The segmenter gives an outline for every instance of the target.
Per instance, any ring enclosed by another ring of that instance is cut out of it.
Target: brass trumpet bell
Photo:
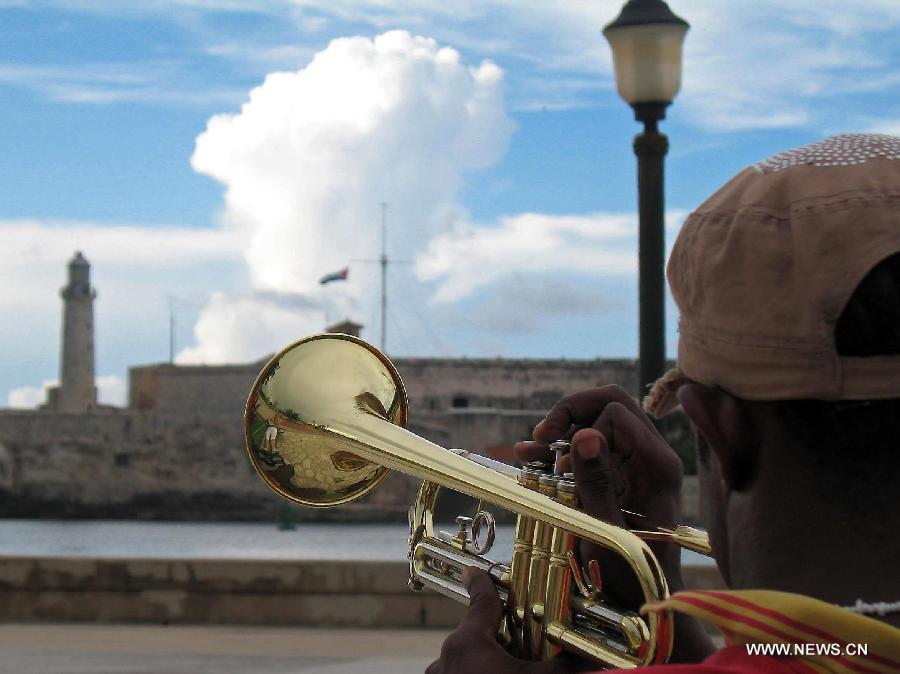
[[[245,414],[245,437],[251,463],[265,482],[275,491],[291,501],[304,506],[329,507],[353,501],[371,491],[389,472],[387,468],[362,458],[355,453],[357,442],[342,437],[339,420],[350,418],[362,408],[395,425],[405,428],[407,421],[408,401],[399,375],[391,362],[372,346],[350,335],[311,336],[289,346],[272,358],[258,376],[251,392]]]

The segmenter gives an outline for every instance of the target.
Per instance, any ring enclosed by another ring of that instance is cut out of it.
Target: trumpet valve
[[[549,473],[551,468],[549,463],[541,461],[533,461],[526,464],[520,472],[518,480],[521,485],[534,491],[539,491],[538,481],[541,476]]]
[[[564,440],[557,440],[550,444],[549,449],[554,453],[555,457],[553,463],[553,470],[554,474],[559,475],[561,474],[560,463],[561,458],[570,452],[570,443]]]
[[[473,518],[462,516],[456,517],[456,522],[458,526],[458,531],[449,541],[454,547],[462,551],[465,551],[470,539],[469,538],[469,532],[473,522]]]

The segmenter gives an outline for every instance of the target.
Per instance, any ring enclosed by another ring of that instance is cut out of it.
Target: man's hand
[[[557,659],[541,662],[519,660],[508,653],[498,641],[497,637],[503,617],[503,606],[495,586],[489,575],[481,570],[470,567],[463,574],[470,597],[470,608],[460,624],[444,641],[439,658],[427,668],[426,674],[471,674],[475,672],[489,672],[493,674],[568,674],[584,670],[584,666],[564,659]]]
[[[620,527],[645,529],[678,524],[680,519],[680,493],[683,471],[680,459],[662,437],[634,399],[618,386],[605,386],[576,393],[560,400],[534,430],[534,441],[517,443],[515,450],[521,461],[550,460],[549,443],[557,439],[571,436],[572,451],[562,468],[573,471],[582,507],[588,514]],[[583,544],[580,551],[583,560],[600,559],[606,588],[629,604],[642,603],[633,574],[620,558],[611,556],[598,546]],[[649,546],[658,557],[672,589],[680,589],[680,550],[674,544],[654,543]],[[638,518],[624,514],[623,509],[644,516]]]
[[[521,461],[550,460],[549,442],[571,436],[572,452],[560,469],[573,471],[582,507],[588,514],[620,527],[635,529],[652,529],[659,526],[670,527],[680,523],[680,494],[683,472],[681,461],[634,399],[618,386],[605,386],[573,394],[558,402],[534,431],[534,441],[517,443],[515,450]],[[637,610],[645,601],[634,573],[621,557],[600,546],[581,541],[579,552],[583,563],[595,558],[599,562],[605,595],[626,608]],[[672,662],[698,662],[714,651],[711,641],[698,621],[684,614],[676,614]],[[676,592],[684,588],[681,572],[681,549],[673,543],[650,542],[649,546],[659,561],[667,580],[670,592]],[[643,516],[639,517],[623,513],[623,509]]]
[[[534,431],[534,441],[518,443],[514,449],[522,462],[553,459],[547,446],[556,439],[571,437],[573,452],[563,459],[562,471],[573,471],[583,509],[590,515],[624,528],[646,529],[677,524],[680,518],[680,491],[683,472],[681,462],[634,399],[616,385],[576,393],[559,401]],[[473,672],[548,674],[565,674],[596,669],[594,664],[563,657],[543,662],[524,661],[512,657],[497,640],[504,609],[489,575],[471,567],[465,576],[471,599],[470,609],[457,629],[445,639],[440,658],[427,669],[427,674],[469,674]],[[635,611],[645,600],[633,572],[621,557],[598,545],[581,542],[580,553],[582,560],[599,559],[606,596]],[[695,662],[708,655],[712,647],[700,624],[686,616],[676,616],[676,641],[672,661]],[[649,543],[665,572],[671,592],[682,589],[679,546],[667,543]],[[644,515],[638,518],[624,514],[623,509]]]

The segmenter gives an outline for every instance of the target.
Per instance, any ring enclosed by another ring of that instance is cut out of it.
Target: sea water
[[[351,560],[406,561],[408,530],[403,524],[362,524],[298,523],[290,529],[281,529],[274,523],[224,523],[87,520],[42,520],[0,519],[0,557],[91,557],[114,558],[292,560]],[[489,557],[499,560],[509,559],[514,532],[513,527],[500,525],[497,529],[495,546]],[[685,550],[682,561],[686,564],[713,564],[710,558]],[[454,533],[456,526],[449,523],[435,526]]]

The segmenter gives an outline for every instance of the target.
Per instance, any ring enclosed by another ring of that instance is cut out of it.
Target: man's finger
[[[513,448],[516,457],[518,461],[524,464],[533,461],[553,462],[555,459],[555,454],[549,450],[549,446],[531,441],[524,441],[516,444]],[[562,456],[556,466],[557,471],[561,473],[571,472],[571,460],[568,454]]]
[[[571,454],[574,476],[579,497],[585,511],[589,514],[618,525],[624,522],[615,493],[615,476],[610,464],[608,444],[603,434],[595,429],[582,429],[575,434],[572,441],[573,450]]]
[[[628,475],[636,471],[645,474],[667,474],[680,477],[681,462],[674,452],[653,427],[649,427],[629,409],[618,403],[610,403],[594,424],[594,428],[604,435],[612,452],[622,459],[622,466]]]
[[[563,398],[553,406],[545,419],[534,428],[533,438],[539,443],[549,443],[564,436],[572,426],[590,427],[608,405],[617,403],[623,406],[654,434],[658,434],[651,421],[646,416],[636,400],[620,387],[613,385],[608,385],[579,392]]]
[[[463,580],[470,595],[470,607],[462,623],[492,638],[496,637],[499,630],[503,616],[503,605],[495,585],[488,573],[473,567],[467,567],[463,573]]]
[[[548,461],[552,459],[553,455],[550,451],[548,445],[532,441],[520,441],[515,444],[513,448],[516,457],[522,464],[532,461]]]

